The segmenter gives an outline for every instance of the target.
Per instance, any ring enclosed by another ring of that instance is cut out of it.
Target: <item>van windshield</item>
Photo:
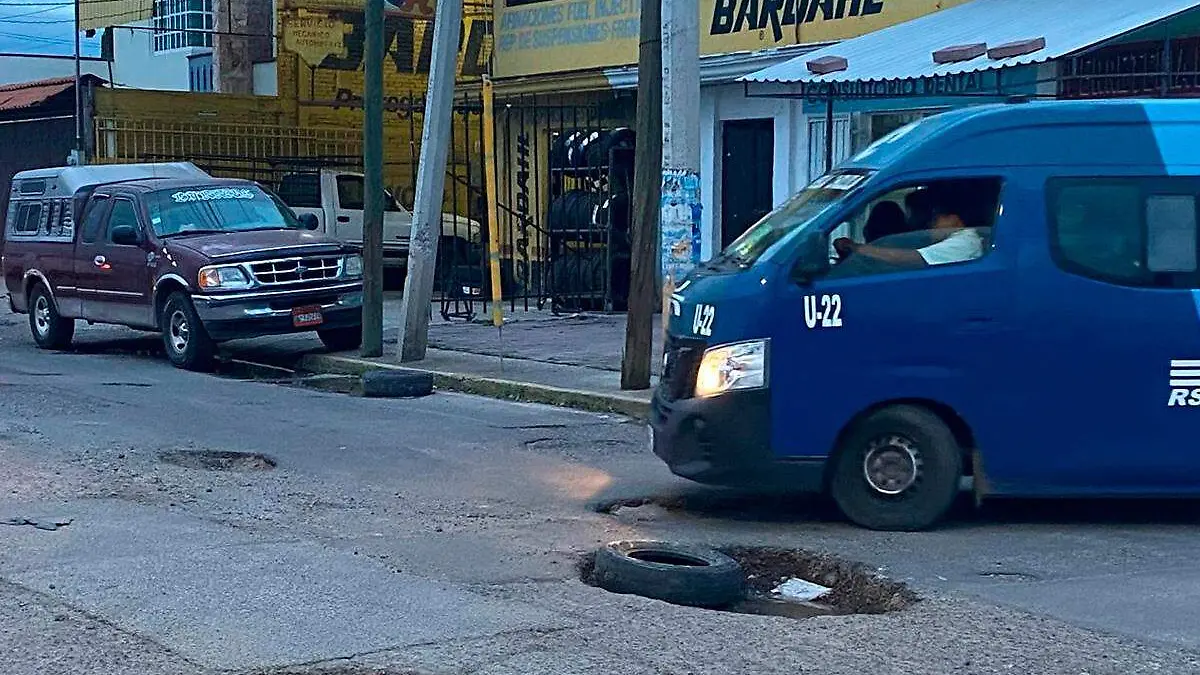
[[[719,258],[742,265],[751,265],[772,246],[789,234],[808,226],[816,217],[863,185],[870,174],[858,172],[825,175],[818,179],[754,225],[734,241],[720,254]]]
[[[163,237],[204,233],[284,229],[305,229],[296,217],[273,196],[254,185],[236,185],[211,188],[199,187],[157,191],[147,194],[147,204],[151,222],[156,235]]]

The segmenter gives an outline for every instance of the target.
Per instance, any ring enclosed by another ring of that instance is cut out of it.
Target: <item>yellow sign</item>
[[[346,54],[346,48],[344,42],[345,35],[351,32],[352,26],[341,21],[332,19],[328,16],[305,13],[300,15],[284,15],[283,39],[284,49],[297,53],[303,61],[312,67],[317,67],[329,56],[344,58]]]
[[[640,25],[640,0],[495,0],[495,76],[507,77],[631,65],[637,62]],[[701,28],[701,53],[705,55],[758,50],[790,45],[823,43],[854,37],[968,1],[964,0],[698,0]]]

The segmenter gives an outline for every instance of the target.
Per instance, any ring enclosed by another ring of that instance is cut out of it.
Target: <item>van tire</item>
[[[61,351],[67,349],[72,342],[76,321],[61,316],[52,296],[43,283],[38,282],[30,293],[28,306],[30,330],[35,342],[41,349]]]
[[[362,325],[351,326],[353,327],[318,330],[317,333],[319,338],[329,352],[340,352],[358,349],[362,343]]]
[[[937,523],[949,509],[957,496],[963,469],[962,451],[949,427],[935,414],[924,408],[911,405],[894,405],[875,411],[850,428],[837,450],[831,469],[829,492],[843,514],[852,522],[870,529],[888,531],[916,531],[926,529]]]
[[[166,354],[171,363],[176,367],[192,371],[207,372],[213,369],[216,349],[214,343],[206,332],[190,298],[185,292],[175,291],[168,298],[164,306],[160,322]]]

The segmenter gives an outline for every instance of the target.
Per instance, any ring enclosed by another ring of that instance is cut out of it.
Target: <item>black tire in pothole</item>
[[[380,370],[372,370],[363,374],[362,379],[363,396],[382,398],[422,397],[431,394],[433,390],[433,377],[431,373],[415,371]]]
[[[889,531],[915,531],[927,529],[937,523],[949,509],[957,496],[963,465],[963,453],[949,427],[936,415],[924,408],[910,405],[896,405],[878,410],[853,426],[838,449],[830,482],[830,494],[844,515],[855,524],[871,529]]]
[[[726,607],[744,599],[744,576],[738,562],[719,551],[702,547],[650,541],[625,541],[612,543],[597,551],[592,580],[599,587],[614,593],[638,595],[680,605],[708,608]]]

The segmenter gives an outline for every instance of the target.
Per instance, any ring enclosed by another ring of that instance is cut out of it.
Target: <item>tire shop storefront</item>
[[[513,257],[515,288],[524,297],[550,298],[555,309],[623,310],[628,288],[629,236],[639,31],[640,0],[495,0],[493,70],[496,84],[497,164],[501,231],[516,233],[502,245],[503,258]],[[809,115],[802,102],[748,98],[737,78],[829,44],[966,2],[961,0],[867,0],[850,4],[788,0],[760,13],[761,3],[742,0],[702,0],[697,3],[701,26],[701,214],[700,228],[692,235],[704,260],[809,181],[810,137],[824,141],[824,114]],[[848,151],[848,124],[837,127],[846,133]]]

